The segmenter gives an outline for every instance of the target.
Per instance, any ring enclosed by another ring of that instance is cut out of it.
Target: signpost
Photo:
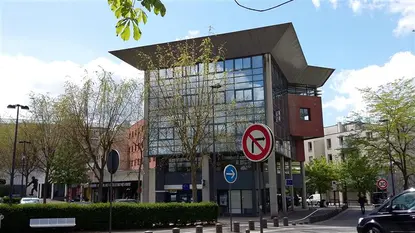
[[[112,192],[113,174],[115,174],[119,168],[120,160],[119,154],[117,150],[111,150],[108,155],[107,160],[107,169],[110,174],[110,196],[109,200],[110,200],[109,227],[109,233],[111,233],[112,229]]]
[[[262,162],[268,159],[272,152],[274,147],[274,135],[271,129],[267,126],[263,124],[252,124],[246,129],[242,137],[242,150],[246,158],[251,161],[256,163],[257,177],[258,182],[259,198],[260,233],[263,233],[262,216],[262,188],[261,175],[263,164]]]
[[[225,181],[229,184],[229,204],[230,222],[230,228],[232,233],[232,201],[231,197],[232,197],[231,193],[232,189],[232,184],[236,182],[237,178],[237,171],[236,167],[230,164],[229,164],[224,168],[223,172]]]
[[[388,181],[386,179],[382,178],[378,179],[376,184],[379,189],[382,190],[386,190],[388,186]]]
[[[332,186],[333,194],[334,204],[337,208],[336,201],[336,197],[337,185],[337,181],[332,181]],[[339,205],[340,207],[340,202]]]

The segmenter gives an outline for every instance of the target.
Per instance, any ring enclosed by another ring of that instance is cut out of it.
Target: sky
[[[144,34],[139,41],[132,40],[125,42],[115,35],[115,26],[116,20],[105,0],[0,0],[0,106],[17,103],[28,104],[30,92],[57,94],[62,93],[64,81],[80,81],[86,69],[90,72],[102,67],[124,78],[141,79],[143,73],[110,55],[107,51],[207,35],[211,27],[213,33],[217,34],[289,22],[293,23],[308,63],[314,65],[335,68],[335,72],[323,87],[323,113],[325,126],[332,125],[343,120],[350,112],[364,109],[364,104],[357,88],[376,87],[399,78],[415,77],[415,0],[295,0],[285,6],[266,12],[252,12],[237,6],[233,0],[164,0],[167,10],[165,18],[149,13],[148,24],[140,26]],[[257,8],[265,8],[284,2],[280,0],[239,0],[246,6]],[[14,111],[0,108],[0,116],[12,116]]]

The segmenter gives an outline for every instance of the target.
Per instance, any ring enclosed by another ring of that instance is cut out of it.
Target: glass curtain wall
[[[209,69],[212,73],[212,84],[221,83],[221,87],[211,91],[218,92],[214,95],[215,101],[214,109],[215,113],[215,133],[225,133],[228,135],[234,135],[231,145],[223,140],[217,138],[216,147],[216,152],[223,154],[223,159],[235,160],[240,161],[241,166],[248,167],[241,157],[230,152],[237,152],[241,150],[241,139],[244,131],[248,124],[256,122],[261,123],[265,123],[264,84],[264,77],[263,56],[258,56],[226,60],[218,62],[216,65],[210,64]],[[159,69],[161,70],[146,72],[150,79],[149,108],[149,122],[151,120],[149,134],[149,156],[156,156],[180,154],[181,152],[179,136],[177,130],[169,121],[168,116],[162,115],[159,107],[164,97],[150,91],[158,87],[154,81],[161,77],[172,78],[174,71],[167,69]],[[193,67],[187,67],[189,79],[194,80],[194,87],[188,85],[183,88],[183,92],[188,95],[192,95],[192,89],[197,88],[197,84],[201,79],[203,71],[203,64],[199,64]],[[182,159],[173,159],[171,162],[176,164],[169,164],[169,171],[188,171],[190,165]],[[214,129],[211,123],[209,130]],[[208,151],[213,151],[211,146]],[[186,69],[178,67],[174,69]],[[196,96],[188,98],[198,98]]]

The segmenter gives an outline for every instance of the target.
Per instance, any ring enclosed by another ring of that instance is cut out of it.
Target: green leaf
[[[122,8],[120,7],[114,12],[117,19],[118,19],[122,16],[121,15]]]
[[[125,19],[121,19],[123,20],[119,20],[117,23],[116,28],[116,35],[118,36],[122,31],[125,26],[126,22],[126,21]]]
[[[121,38],[125,41],[129,40],[130,38],[130,22],[129,20],[127,24],[124,28],[124,29],[121,34]]]
[[[133,24],[133,32],[134,30],[133,34],[133,38],[137,41],[141,38],[141,33],[142,35],[140,28],[135,24]]]
[[[147,14],[143,11],[140,12],[142,13],[138,16],[140,17],[141,16],[141,19],[145,25],[147,22]]]

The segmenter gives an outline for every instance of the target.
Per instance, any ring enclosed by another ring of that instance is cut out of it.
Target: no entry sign
[[[382,178],[378,180],[376,185],[377,185],[378,188],[382,190],[383,190],[387,189],[388,185],[388,181],[385,179]]]
[[[260,162],[266,160],[272,152],[274,145],[274,136],[270,128],[263,124],[253,124],[248,127],[245,131],[242,138],[242,150],[247,159],[253,162]]]

